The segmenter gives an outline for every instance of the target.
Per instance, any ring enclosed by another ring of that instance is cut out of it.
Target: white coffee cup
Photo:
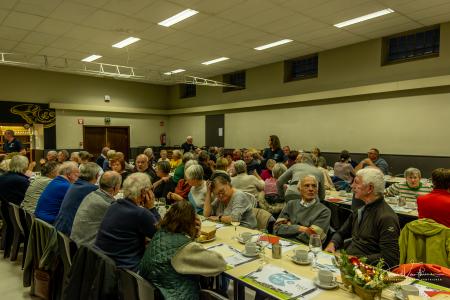
[[[328,286],[332,284],[334,280],[334,277],[332,272],[328,270],[319,270],[318,274],[318,278],[321,284],[327,285]]]
[[[417,287],[410,285],[402,285],[401,288],[401,293],[406,300],[409,295],[413,295],[418,296],[419,294],[419,289]]]
[[[300,249],[301,250],[295,250],[294,255],[295,260],[299,261],[304,262],[308,261],[309,258],[308,253],[308,252],[309,251]]]
[[[239,236],[241,240],[245,243],[249,241],[251,239],[252,235],[252,233],[250,232],[244,232],[239,235]]]
[[[247,242],[245,245],[245,250],[246,254],[251,255],[256,255],[258,252],[258,247],[256,243],[251,242]]]

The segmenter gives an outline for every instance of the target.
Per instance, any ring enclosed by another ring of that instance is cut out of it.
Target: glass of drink
[[[321,252],[322,250],[322,242],[319,234],[311,234],[310,236],[309,243],[309,247],[310,251],[314,254],[313,267],[313,268],[317,268],[316,267],[317,254]]]
[[[265,248],[269,245],[269,238],[268,234],[266,230],[262,230],[261,234],[259,237],[258,244],[259,242],[260,247],[260,251],[262,255],[262,260],[261,258],[262,265],[267,264],[265,252]]]
[[[240,216],[232,215],[231,218],[231,224],[234,228],[234,235],[233,239],[238,240],[237,231],[237,226],[241,225],[240,224]]]

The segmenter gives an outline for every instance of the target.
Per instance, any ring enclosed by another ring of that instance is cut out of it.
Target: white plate
[[[323,289],[327,289],[328,290],[333,289],[337,287],[338,287],[338,283],[335,281],[333,281],[331,285],[326,285],[320,282],[318,278],[317,277],[314,279],[314,283],[319,287]]]
[[[257,252],[253,254],[248,254],[245,250],[241,252],[242,255],[248,257],[255,257],[259,255],[259,253]]]
[[[312,261],[310,257],[307,261],[302,261],[298,260],[293,257],[291,257],[291,260],[295,263],[301,265],[307,265],[311,264]]]
[[[216,236],[213,237],[213,238],[206,240],[200,240],[196,239],[197,242],[200,243],[207,243],[215,240],[216,238]]]

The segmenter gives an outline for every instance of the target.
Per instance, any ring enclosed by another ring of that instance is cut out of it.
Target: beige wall
[[[168,87],[166,86],[148,84],[119,80],[108,78],[101,78],[45,71],[0,65],[0,100],[13,101],[43,103],[57,102],[61,103],[95,105],[103,106],[153,108],[167,108],[167,100]],[[110,104],[104,103],[104,95],[110,95],[111,99]]]
[[[168,121],[167,144],[171,146],[176,145],[180,145],[186,141],[187,136],[192,136],[194,145],[199,146],[205,145],[205,116],[198,116],[192,115],[190,116],[170,116]]]
[[[164,132],[167,125],[168,118],[164,116],[138,115],[130,114],[109,114],[90,112],[56,110],[56,132],[57,148],[77,149],[80,148],[80,144],[83,140],[83,126],[77,123],[77,119],[84,119],[84,125],[97,125],[104,126],[104,117],[108,116],[112,119],[110,125],[115,126],[130,126],[130,146],[133,147],[155,145],[160,145],[159,135]],[[160,126],[160,121],[164,121],[164,127]]]
[[[179,99],[179,86],[170,87],[170,108],[183,108],[236,102],[281,96],[293,95],[365,85],[450,74],[450,23],[441,24],[440,57],[430,58],[385,66],[381,66],[381,51],[382,39],[377,39],[368,41],[322,52],[319,53],[319,73],[317,78],[283,83],[284,71],[284,63],[280,62],[250,69],[246,71],[246,90],[222,93],[222,88],[216,87],[197,87],[197,97],[183,99]],[[220,75],[215,80],[222,80]]]
[[[378,147],[383,153],[396,154],[409,154],[437,156],[442,155],[447,157],[450,153],[450,93],[422,95],[369,100],[338,103],[258,111],[230,113],[225,115],[225,147],[229,148],[254,146],[260,148],[267,147],[268,136],[272,134],[279,135],[282,145],[289,145],[295,149],[311,150],[315,145],[327,152],[339,152],[344,149],[354,152],[364,153],[371,147]]]

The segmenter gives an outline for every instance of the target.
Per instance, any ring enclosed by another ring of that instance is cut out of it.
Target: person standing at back
[[[191,136],[187,136],[186,138],[186,142],[184,142],[181,146],[184,152],[185,153],[194,151],[197,147],[193,145],[193,137]]]

